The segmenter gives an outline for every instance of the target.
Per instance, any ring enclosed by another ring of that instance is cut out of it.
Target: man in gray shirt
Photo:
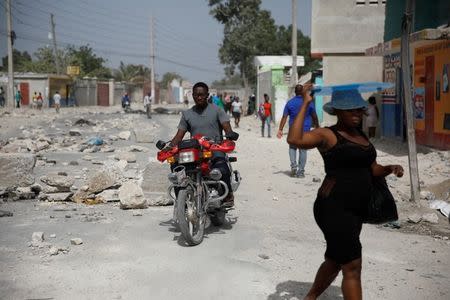
[[[198,82],[193,87],[193,96],[195,104],[192,108],[182,113],[182,116],[178,126],[178,130],[171,142],[170,145],[175,147],[183,138],[187,131],[193,136],[199,134],[214,139],[223,138],[222,131],[223,129],[227,135],[233,132],[231,127],[229,118],[223,109],[208,103],[209,89],[207,85],[202,82]],[[231,190],[230,180],[231,174],[225,156],[220,153],[215,154],[212,160],[212,168],[218,168],[222,173],[222,180],[227,184],[230,191],[229,196],[223,200],[225,205],[230,207],[234,205],[234,197]]]

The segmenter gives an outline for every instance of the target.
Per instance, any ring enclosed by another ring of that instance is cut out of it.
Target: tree
[[[311,71],[316,70],[321,67],[320,61],[316,59],[311,58],[311,41],[309,37],[304,35],[301,30],[297,30],[297,55],[304,57],[305,61],[305,66],[297,68],[301,76]],[[291,47],[292,27],[290,24],[287,28],[283,26],[278,26],[276,34],[276,40],[274,44],[273,55],[291,55],[292,52]]]
[[[14,70],[18,72],[27,72],[28,70],[29,65],[32,61],[31,55],[26,51],[21,52],[17,49],[13,49],[13,62]],[[8,56],[4,56],[2,59],[2,63],[3,67],[1,68],[0,69],[2,71],[7,71],[8,69]]]
[[[209,5],[211,9],[210,13],[216,20],[224,25],[224,36],[222,45],[219,51],[220,62],[228,66],[229,76],[233,75],[236,67],[241,74],[245,89],[248,90],[250,84],[256,83],[256,71],[253,60],[255,55],[265,55],[272,54],[273,45],[276,35],[276,27],[269,11],[260,9],[261,0],[209,0]]]
[[[178,74],[174,72],[168,72],[164,74],[161,80],[160,85],[163,88],[167,88],[173,79],[177,79],[182,80],[183,78]]]
[[[54,55],[52,48],[48,47],[39,48],[33,55],[36,59],[31,62],[28,66],[27,71],[37,73],[56,73],[56,67]],[[66,49],[58,49],[58,55],[60,62],[62,70],[65,70],[69,60]]]
[[[220,80],[215,80],[217,81],[212,82],[211,87],[214,88],[224,88],[232,86],[235,87],[237,86],[241,87],[242,85],[242,80],[240,75],[238,74],[234,74],[236,75],[229,76],[224,78]]]
[[[108,68],[103,65],[106,61],[105,59],[96,55],[93,50],[89,45],[85,45],[75,49],[75,46],[69,46],[67,49],[71,66],[72,65],[76,65],[80,67],[80,76],[82,77],[87,76],[91,77],[95,77],[103,79],[107,79],[112,77],[111,72]]]
[[[226,65],[225,71],[228,79],[233,76],[236,68],[240,71],[244,86],[247,90],[250,85],[256,85],[256,69],[254,63],[254,57],[258,55],[291,55],[291,45],[292,27],[276,26],[270,12],[260,9],[261,0],[209,0],[210,14],[220,23],[224,25],[224,35],[222,45],[219,51],[220,62]],[[304,36],[302,32],[298,29],[297,48],[297,54],[305,57],[305,66],[299,68],[300,74],[305,74],[320,67],[320,63],[316,60],[312,59],[310,55],[310,46],[311,42],[309,37]]]
[[[115,80],[129,82],[139,84],[143,84],[146,79],[150,78],[150,69],[147,67],[143,65],[139,65],[129,64],[125,65],[121,60],[120,64],[119,69],[113,71]]]

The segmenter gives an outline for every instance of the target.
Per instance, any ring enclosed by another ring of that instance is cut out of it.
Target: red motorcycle
[[[174,219],[188,245],[198,245],[203,241],[205,225],[208,215],[213,225],[220,226],[224,223],[226,214],[229,209],[223,206],[222,201],[230,192],[227,184],[222,179],[222,172],[216,168],[211,168],[211,161],[214,152],[231,153],[235,148],[235,141],[239,135],[234,132],[226,136],[226,140],[212,140],[198,134],[191,139],[183,140],[176,146],[167,148],[168,142],[158,141],[156,145],[159,150],[157,154],[157,159],[162,162],[166,161],[171,165],[172,173],[168,174],[168,179],[172,183],[168,190],[168,194],[174,201]],[[241,180],[239,172],[231,169],[231,162],[236,162],[236,158],[225,155],[231,174],[231,188],[233,192],[237,190]]]

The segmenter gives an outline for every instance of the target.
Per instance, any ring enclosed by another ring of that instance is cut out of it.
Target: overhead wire
[[[155,55],[155,61],[160,61],[179,66],[206,72],[220,74],[224,73],[210,69],[193,65],[168,58],[163,55]],[[18,23],[32,29],[39,29],[49,33],[49,28],[44,27],[26,22],[17,16],[17,13],[29,17],[32,21],[36,17],[21,10],[13,4],[12,9],[16,11],[15,15],[13,17]],[[121,51],[116,51],[109,49],[104,49],[96,46],[92,49],[97,52],[115,56],[123,56],[137,58],[149,58],[148,54],[137,53]],[[185,56],[185,53],[178,53],[178,39],[171,39],[162,34],[158,41],[162,41],[157,46],[164,45],[164,52],[177,52],[178,56]],[[80,36],[76,36],[72,34],[68,34],[64,32],[58,32],[58,36],[63,36],[78,41],[104,45],[109,44],[102,41],[86,39]],[[39,39],[35,37],[20,33],[17,37],[18,39],[25,40],[38,44],[44,45],[48,45],[49,41],[45,39]],[[176,35],[186,41],[186,37],[179,33],[174,32],[169,29],[162,27],[162,30],[172,35]],[[75,43],[62,39],[58,39],[59,45],[75,46]],[[36,9],[47,16],[51,12],[38,8]],[[156,31],[164,25],[158,21],[159,26],[155,26]],[[69,27],[58,23],[58,27],[64,27],[69,29],[73,29]],[[95,25],[96,29],[100,28],[105,30],[109,30]],[[42,1],[36,0],[42,4],[47,4]],[[17,2],[19,5],[24,6],[22,2]],[[148,44],[144,42],[140,42],[141,45]],[[219,66],[216,61],[213,65]],[[82,2],[86,4],[86,2],[79,0]],[[142,40],[142,36],[138,37]],[[171,46],[167,46],[170,42]],[[208,65],[212,65],[209,62]],[[90,25],[85,25],[90,27]],[[202,60],[204,63],[204,58]]]

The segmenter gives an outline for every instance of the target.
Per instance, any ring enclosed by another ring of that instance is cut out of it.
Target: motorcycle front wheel
[[[204,236],[205,220],[204,216],[199,214],[202,209],[197,207],[197,202],[196,195],[191,187],[188,187],[179,191],[177,199],[177,217],[178,223],[181,233],[188,245],[192,246],[200,244],[202,241]]]

